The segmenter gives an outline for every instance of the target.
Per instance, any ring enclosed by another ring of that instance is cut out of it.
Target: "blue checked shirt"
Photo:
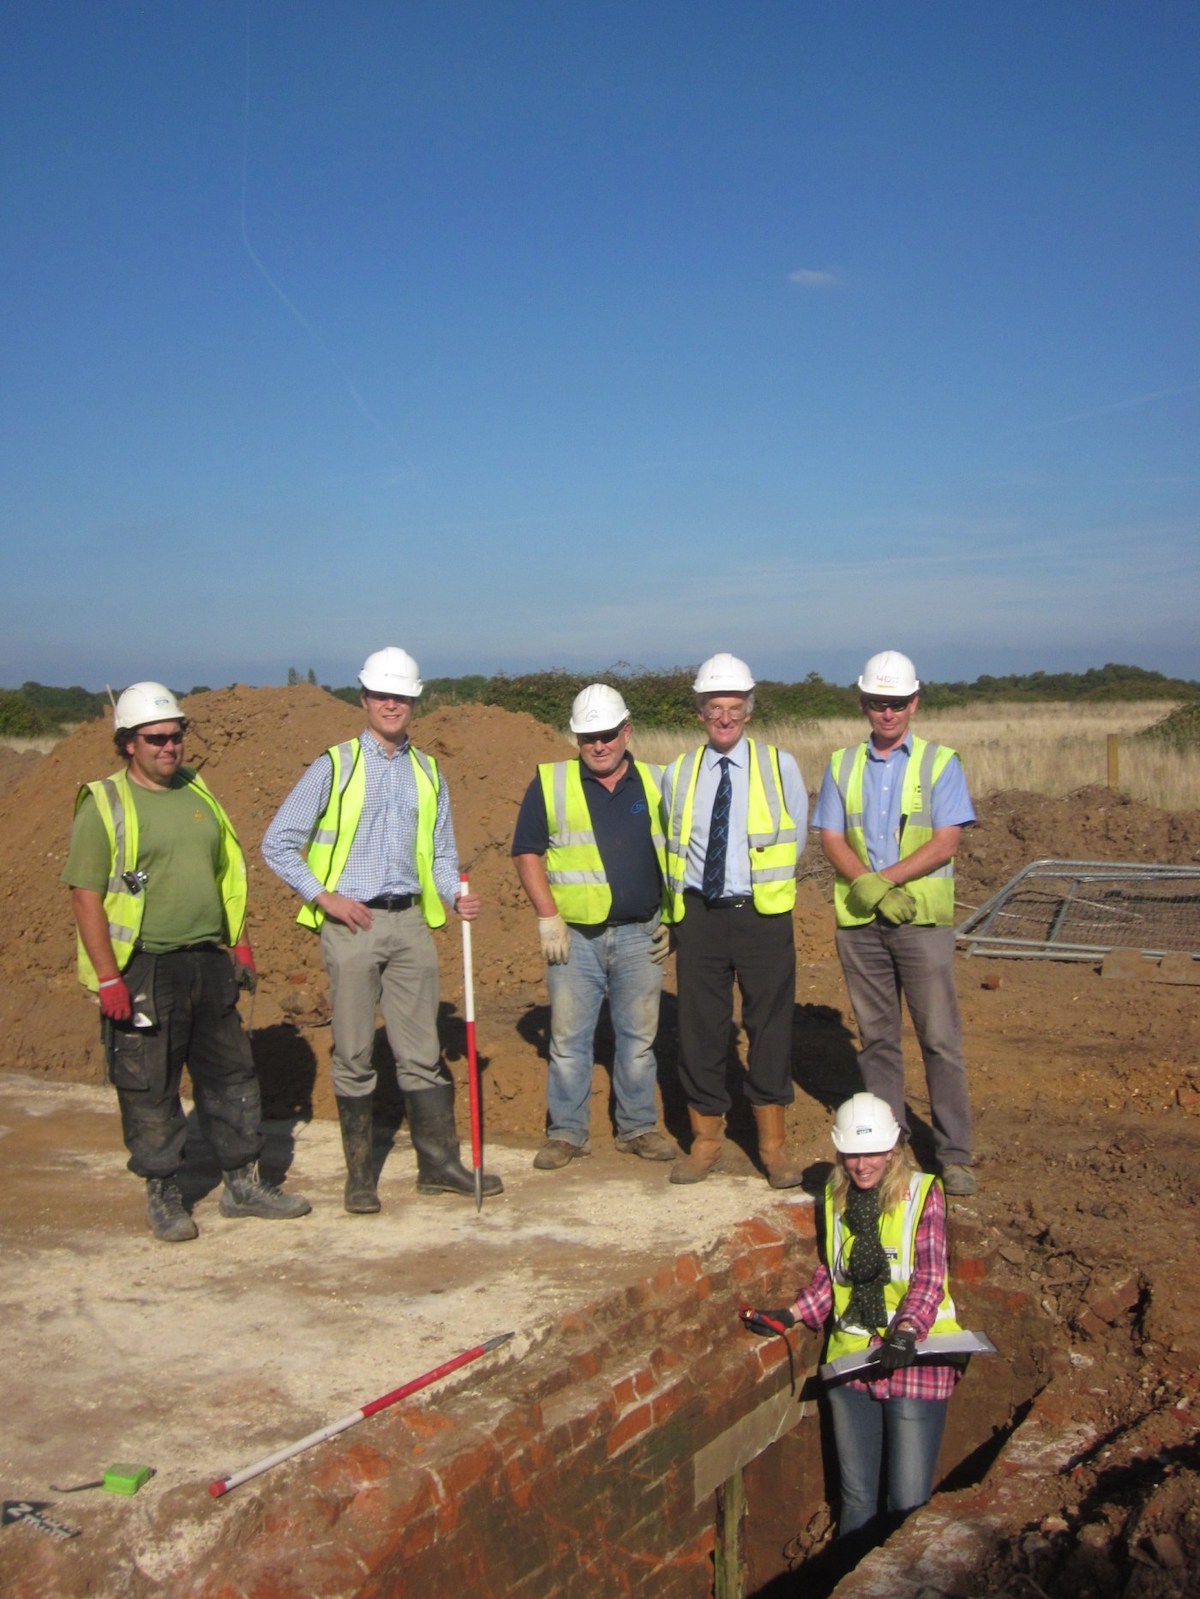
[[[419,796],[408,741],[391,759],[368,729],[360,736],[365,779],[363,813],[345,865],[337,883],[327,886],[361,903],[385,895],[420,894],[415,852]],[[332,764],[324,755],[312,763],[285,800],[267,830],[262,843],[262,855],[269,868],[309,904],[325,887],[309,868],[303,855],[329,802],[332,783]],[[459,867],[446,779],[441,773],[435,820],[433,875],[438,894],[450,906],[460,892]]]

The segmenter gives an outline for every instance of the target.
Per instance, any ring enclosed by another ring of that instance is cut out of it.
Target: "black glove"
[[[917,1357],[917,1334],[910,1330],[893,1330],[887,1339],[874,1350],[874,1361],[887,1373],[913,1365]]]
[[[739,1313],[744,1325],[748,1330],[764,1336],[777,1335],[795,1325],[795,1318],[789,1308],[762,1310],[758,1309],[742,1308]]]

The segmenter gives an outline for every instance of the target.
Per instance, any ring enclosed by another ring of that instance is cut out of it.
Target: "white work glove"
[[[650,960],[657,965],[666,962],[670,949],[670,928],[665,924],[661,922],[650,937]]]
[[[557,913],[552,916],[538,917],[538,930],[542,954],[549,965],[565,964],[569,961],[570,945],[570,934],[567,925],[561,916]]]

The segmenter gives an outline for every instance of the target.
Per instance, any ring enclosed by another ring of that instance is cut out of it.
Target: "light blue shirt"
[[[408,742],[390,758],[374,735],[366,729],[361,736],[365,789],[362,816],[343,870],[333,890],[361,902],[387,895],[420,894],[416,864],[418,793]],[[285,800],[265,833],[261,852],[268,867],[309,904],[324,888],[301,854],[309,844],[328,803],[332,785],[332,762],[323,755],[312,763]],[[439,896],[450,905],[461,890],[459,868],[445,776],[441,773],[435,818],[433,876]]]
[[[903,823],[901,804],[905,777],[912,750],[912,732],[887,757],[878,754],[869,739],[863,779],[863,817],[870,870],[878,872],[899,862]],[[931,807],[933,829],[971,825],[976,819],[960,760],[956,756],[948,762],[934,785]],[[811,824],[814,829],[845,833],[846,809],[833,776],[832,763],[826,770]]]
[[[745,734],[728,754],[732,788],[729,839],[723,896],[748,896],[751,892],[750,861],[747,823],[750,756]],[[711,816],[720,774],[720,753],[706,745],[701,757],[694,796],[692,830],[687,853],[684,889],[702,890]],[[778,751],[784,804],[796,827],[798,854],[803,852],[809,801],[796,760],[788,752]]]

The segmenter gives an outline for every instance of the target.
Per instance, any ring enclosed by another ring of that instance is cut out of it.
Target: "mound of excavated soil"
[[[331,1110],[327,1084],[316,1068],[328,1056],[327,988],[316,938],[295,923],[297,901],[261,862],[259,842],[278,805],[309,762],[326,747],[361,730],[361,712],[316,688],[304,685],[285,689],[234,688],[193,697],[185,706],[191,723],[186,753],[225,805],[246,850],[250,877],[250,927],[262,978],[253,1014],[256,1042],[269,1093],[295,1101],[316,1098],[318,1109]],[[116,769],[110,726],[106,718],[79,728],[27,771],[0,801],[0,830],[7,841],[0,890],[16,938],[6,944],[0,964],[0,1025],[6,1038],[2,1065],[47,1076],[102,1081],[94,1006],[76,983],[68,890],[59,882],[78,785]],[[509,862],[508,847],[517,806],[538,762],[563,756],[563,739],[528,716],[475,706],[435,712],[419,721],[418,742],[438,758],[449,781],[460,857],[488,908],[474,935],[475,980],[481,994],[502,994],[540,982],[541,971],[534,926]],[[446,999],[461,995],[460,927],[453,919],[441,938]]]
[[[201,769],[233,820],[248,855],[250,880],[250,927],[262,978],[251,1021],[269,1111],[331,1114],[327,985],[316,938],[295,923],[296,900],[262,864],[258,844],[275,810],[306,765],[330,744],[361,730],[361,712],[316,687],[234,688],[189,699],[188,761]],[[480,1051],[487,1061],[486,1090],[491,1130],[536,1135],[541,1129],[546,1018],[543,974],[533,920],[507,853],[517,807],[539,761],[562,758],[566,747],[560,735],[528,716],[490,707],[468,706],[438,710],[416,721],[416,741],[438,758],[450,786],[460,858],[486,906],[472,933]],[[95,1007],[76,983],[68,892],[59,881],[78,786],[116,767],[107,717],[77,729],[44,757],[21,757],[22,772],[0,798],[0,828],[6,840],[0,888],[13,934],[0,955],[0,1022],[6,1042],[0,1066],[54,1078],[102,1082]],[[959,859],[960,899],[977,905],[1030,860],[1043,856],[1189,862],[1200,854],[1200,815],[1172,816],[1100,787],[1061,800],[1017,792],[979,800],[980,824],[966,833]],[[795,918],[799,958],[827,959],[833,952],[827,869],[815,845],[809,845]],[[453,918],[440,936],[444,1032],[449,1056],[461,1078],[461,929]],[[664,1051],[671,1054],[671,1010],[664,1007]],[[812,1000],[842,1003],[837,991]]]
[[[6,794],[20,779],[28,773],[40,757],[35,750],[18,750],[8,745],[0,745],[0,795]]]

